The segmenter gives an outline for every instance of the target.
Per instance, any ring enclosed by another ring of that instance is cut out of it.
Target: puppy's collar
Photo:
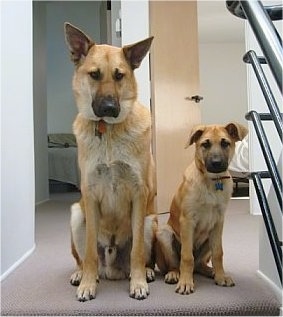
[[[106,131],[106,122],[104,120],[100,120],[96,122],[95,131],[95,135],[99,137],[100,139],[103,133],[104,134]]]
[[[215,181],[215,188],[216,190],[220,190],[223,191],[223,184],[222,180],[225,179],[229,179],[232,177],[230,176],[219,176],[221,177],[212,178],[210,179]]]

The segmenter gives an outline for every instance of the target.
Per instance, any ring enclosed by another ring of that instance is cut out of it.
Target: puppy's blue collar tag
[[[216,180],[215,184],[215,188],[216,190],[220,190],[223,191],[223,181],[222,183],[221,179],[217,179],[219,180]]]
[[[216,191],[218,190],[223,191],[224,185],[222,181],[224,179],[228,179],[231,177],[229,176],[224,176],[220,177],[212,178],[212,180],[215,180],[215,187]]]

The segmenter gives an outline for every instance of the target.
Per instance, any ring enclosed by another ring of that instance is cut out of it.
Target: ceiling
[[[208,1],[197,0],[198,10],[198,25],[199,37],[200,43],[219,42],[240,42],[244,41],[244,30],[245,20],[236,17],[230,13],[226,7],[226,1],[222,0],[214,1],[216,0]]]

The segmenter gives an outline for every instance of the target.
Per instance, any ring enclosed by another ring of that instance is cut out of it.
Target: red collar
[[[211,178],[211,180],[215,180],[218,181],[224,179],[228,179],[232,177],[230,176],[219,176],[221,177]]]

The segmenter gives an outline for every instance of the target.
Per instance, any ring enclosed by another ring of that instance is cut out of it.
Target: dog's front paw
[[[169,271],[165,276],[164,281],[169,284],[176,284],[179,280],[179,271]]]
[[[92,282],[84,283],[81,282],[77,290],[77,299],[82,302],[94,299],[96,296],[97,281],[90,283]]]
[[[140,300],[147,298],[147,297],[149,294],[149,290],[148,285],[146,281],[133,281],[133,279],[131,279],[130,284],[130,297]]]
[[[184,295],[186,295],[190,294],[194,292],[194,284],[193,280],[180,279],[176,287],[175,292]]]
[[[146,267],[146,279],[148,283],[153,282],[155,279],[155,273],[153,269],[149,267]]]
[[[215,278],[214,279],[216,284],[220,286],[225,286],[230,287],[235,286],[235,284],[231,277],[229,276],[225,276],[225,275],[223,276],[215,276]]]

